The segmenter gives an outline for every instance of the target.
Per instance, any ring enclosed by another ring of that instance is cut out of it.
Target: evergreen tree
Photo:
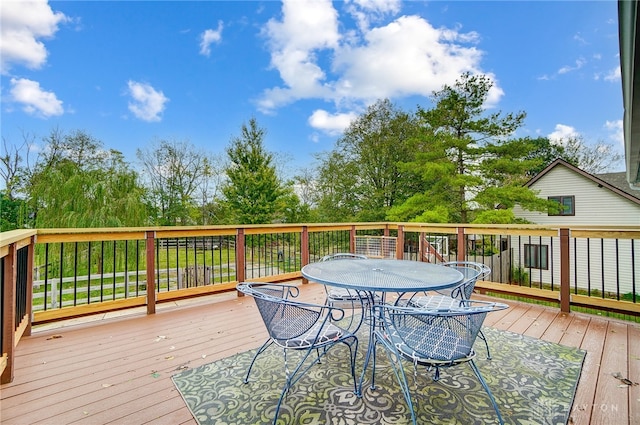
[[[252,118],[247,125],[243,124],[241,130],[241,136],[233,138],[226,150],[229,162],[225,170],[227,181],[223,184],[222,191],[229,209],[234,224],[264,224],[282,219],[281,213],[283,205],[287,204],[283,198],[287,193],[278,177],[272,154],[265,150],[263,144],[265,130],[259,127],[256,120]]]
[[[434,108],[429,110],[419,108],[417,114],[420,121],[422,133],[416,145],[417,154],[415,160],[405,163],[405,167],[419,171],[425,190],[415,194],[404,203],[392,209],[386,217],[393,220],[408,220],[436,222],[471,222],[477,212],[499,208],[510,208],[516,202],[525,208],[536,209],[546,208],[546,203],[536,197],[534,192],[521,185],[527,180],[526,172],[536,164],[525,159],[535,145],[521,141],[508,139],[522,123],[526,113],[486,113],[485,106],[492,84],[488,77],[466,73],[452,86],[447,86],[433,95]]]

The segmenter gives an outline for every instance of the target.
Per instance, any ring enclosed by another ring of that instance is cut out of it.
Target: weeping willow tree
[[[119,151],[105,150],[102,143],[83,131],[77,131],[65,134],[56,129],[44,140],[45,145],[29,177],[26,192],[32,218],[32,225],[38,228],[81,228],[139,226],[146,224],[148,216],[144,188],[139,185],[137,173],[130,168]]]

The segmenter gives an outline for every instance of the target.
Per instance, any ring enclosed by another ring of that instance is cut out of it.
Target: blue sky
[[[349,121],[378,99],[388,98],[407,111],[431,107],[429,96],[467,71],[489,75],[494,83],[487,109],[493,112],[527,112],[525,124],[514,136],[582,137],[588,144],[601,141],[615,146],[622,153],[622,100],[616,1],[382,1],[378,0],[326,1],[142,1],[7,1],[1,3],[1,132],[6,143],[20,144],[25,133],[39,140],[56,127],[64,131],[85,130],[109,148],[120,150],[135,167],[137,149],[146,149],[159,139],[186,141],[207,152],[222,155],[231,138],[240,134],[241,125],[254,116],[266,131],[265,148],[288,159],[289,174],[314,163],[313,153],[330,151]]]

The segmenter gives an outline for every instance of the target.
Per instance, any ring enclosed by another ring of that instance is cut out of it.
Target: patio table
[[[362,293],[370,300],[380,299],[384,303],[387,293],[398,293],[432,291],[444,289],[453,287],[462,282],[464,278],[463,274],[454,268],[423,262],[403,260],[377,259],[360,259],[356,260],[329,261],[312,263],[302,267],[302,276],[309,280],[327,285],[346,289]],[[372,342],[372,337],[377,321],[372,311],[370,311],[370,338],[357,395],[361,397],[364,376],[372,355],[375,356],[375,346]],[[374,303],[368,303],[371,309]]]

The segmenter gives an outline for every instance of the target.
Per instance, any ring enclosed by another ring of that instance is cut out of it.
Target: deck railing
[[[283,281],[301,278],[300,269],[305,265],[335,252],[359,252],[370,256],[440,263],[452,260],[469,260],[486,263],[492,270],[491,278],[476,285],[477,290],[557,303],[564,312],[576,306],[640,316],[640,228],[564,228],[544,226],[428,224],[418,223],[346,223],[342,224],[304,224],[198,227],[17,230],[0,234],[0,305],[2,353],[2,383],[13,378],[12,353],[21,336],[30,334],[31,325],[101,312],[144,306],[149,314],[155,313],[156,304],[177,299],[233,290],[239,281]]]

